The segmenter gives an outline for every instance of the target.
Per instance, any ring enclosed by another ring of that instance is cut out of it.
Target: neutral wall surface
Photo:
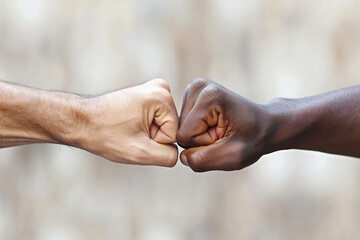
[[[0,79],[43,89],[53,89],[91,95],[139,84],[156,77],[165,78],[169,83],[179,110],[186,85],[198,77],[209,78],[256,102],[265,103],[275,97],[303,97],[354,85],[360,83],[360,2],[355,0],[314,1],[306,0],[251,0],[247,1],[217,0],[124,0],[120,1],[112,0],[0,0]],[[55,145],[42,144],[0,150],[0,239],[78,240],[121,239],[161,240],[264,239],[360,239],[360,163],[359,159],[302,151],[282,151],[265,156],[253,166],[237,172],[215,172],[196,174],[179,163],[172,169],[123,165],[113,163],[78,149]]]

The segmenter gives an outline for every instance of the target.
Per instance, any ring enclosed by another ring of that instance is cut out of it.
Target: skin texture
[[[213,170],[239,170],[256,162],[261,156],[275,151],[289,149],[304,149],[351,156],[360,157],[360,86],[357,86],[307,98],[295,99],[276,98],[265,105],[254,103],[207,79],[197,79],[186,89],[179,121],[179,130],[177,134],[177,142],[185,149],[180,156],[181,162],[197,172],[201,172]]]
[[[14,85],[0,81],[0,147],[7,147],[35,143],[57,143],[77,147],[98,155],[115,162],[144,165],[153,165],[171,167],[176,164],[178,156],[177,148],[174,144],[178,126],[178,115],[168,85],[165,80],[155,79],[144,84],[95,97],[87,98],[73,94],[45,91]]]
[[[238,170],[253,164],[265,154],[280,150],[291,149],[304,149],[351,156],[360,157],[360,85],[316,96],[298,99],[277,98],[264,105],[252,102],[211,81],[199,78],[187,87],[179,121],[168,84],[163,79],[155,79],[144,84],[95,97],[88,98],[68,93],[46,91],[0,82],[0,148],[35,143],[57,143],[81,148],[115,162],[144,165],[154,165],[171,167],[176,164],[178,152],[174,144],[175,140],[185,149],[180,156],[182,162],[198,172],[214,170]]]

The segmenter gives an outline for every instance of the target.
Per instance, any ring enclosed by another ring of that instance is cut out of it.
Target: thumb
[[[198,172],[202,172],[214,170],[226,170],[224,171],[238,170],[246,166],[244,164],[242,161],[242,148],[241,144],[237,143],[231,143],[219,142],[207,146],[195,147],[184,150],[181,154],[180,158],[183,164],[188,165],[193,171]]]
[[[161,144],[149,139],[149,141],[146,145],[148,150],[147,157],[148,158],[146,162],[151,165],[161,166],[166,167],[171,167],[175,166],[178,158],[178,149],[176,145],[172,144]]]

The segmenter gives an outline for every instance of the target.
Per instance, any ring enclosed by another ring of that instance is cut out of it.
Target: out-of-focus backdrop
[[[170,85],[179,110],[185,87],[197,77],[209,78],[254,101],[264,103],[275,97],[304,97],[360,83],[360,2],[356,0],[315,1],[309,0],[270,0],[266,1],[198,0],[171,1],[167,0],[52,0],[0,0],[0,79],[39,88],[60,90],[85,94],[97,94],[141,83],[156,77],[166,78]],[[74,240],[123,239],[159,240],[266,239],[360,239],[360,160],[352,158],[302,151],[283,151],[265,156],[256,164],[242,171],[196,174],[179,163],[172,169],[115,164],[81,150],[57,145],[33,145],[0,150],[0,239]]]

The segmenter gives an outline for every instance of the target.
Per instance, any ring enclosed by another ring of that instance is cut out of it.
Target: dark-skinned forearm
[[[271,124],[268,130],[267,139],[268,145],[267,152],[288,149],[300,149],[320,151],[329,153],[360,157],[360,86],[355,86],[324,94],[300,99],[274,99],[265,107],[270,114]]]

